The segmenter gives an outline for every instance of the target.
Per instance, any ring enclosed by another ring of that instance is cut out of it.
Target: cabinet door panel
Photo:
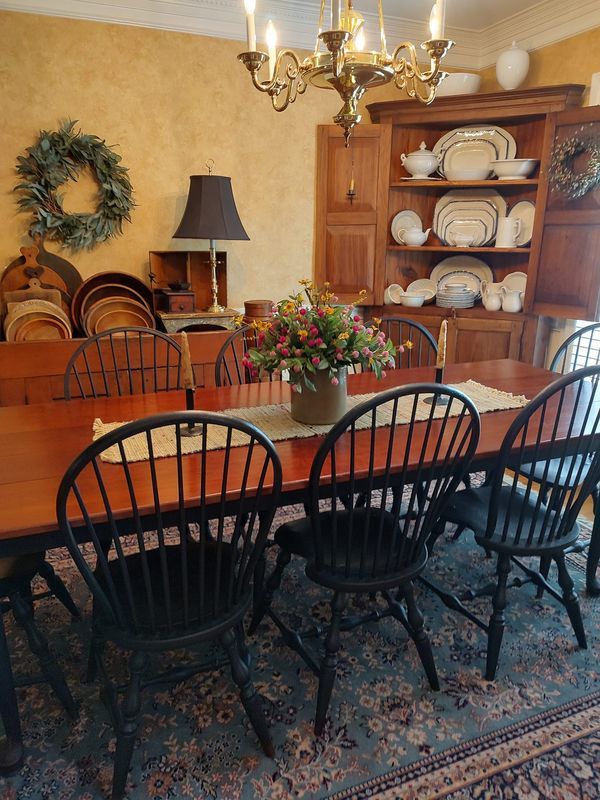
[[[563,189],[553,185],[552,178],[557,166],[551,159],[561,157],[562,147],[569,140],[600,142],[600,110],[596,107],[565,111],[551,115],[544,161],[549,165],[540,194],[545,202],[545,213],[532,245],[533,252],[537,254],[534,284],[535,290],[531,308],[535,313],[572,318],[593,320],[597,318],[600,290],[600,187],[586,193],[580,198],[572,199]],[[584,153],[572,160],[570,167],[575,182],[577,174],[586,171],[589,156]]]
[[[326,256],[329,267],[327,278],[332,285],[337,295],[344,302],[356,300],[361,289],[365,289],[370,296],[374,289],[374,262],[376,225],[341,225],[327,226],[326,237]]]
[[[456,337],[452,354],[452,359],[455,363],[507,358],[518,359],[520,354],[521,337],[524,323],[522,319],[518,319],[513,322],[505,320],[495,320],[491,319],[456,319]]]
[[[350,214],[369,212],[375,213],[377,205],[377,183],[376,179],[379,159],[379,137],[357,137],[353,135],[351,147],[345,148],[343,138],[329,138],[329,160],[327,174],[327,213],[344,212]],[[352,176],[354,177],[355,197],[351,204],[347,194]]]

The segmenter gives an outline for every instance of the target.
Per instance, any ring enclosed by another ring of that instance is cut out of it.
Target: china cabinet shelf
[[[456,247],[441,245],[427,245],[417,246],[395,245],[388,245],[387,249],[390,251],[429,252],[452,253],[484,253],[507,254],[526,254],[530,252],[530,248],[526,247],[509,248],[485,247]]]
[[[407,189],[420,188],[435,189],[435,188],[447,190],[451,188],[493,188],[497,189],[511,187],[537,186],[539,182],[539,178],[528,178],[530,179],[507,180],[492,180],[488,179],[484,180],[455,181],[443,180],[409,180],[390,183],[390,188],[395,190],[400,189]]]

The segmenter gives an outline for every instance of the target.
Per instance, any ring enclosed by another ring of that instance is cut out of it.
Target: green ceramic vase
[[[344,415],[347,409],[347,369],[343,367],[337,371],[338,385],[332,385],[328,370],[318,371],[310,377],[316,388],[315,392],[303,385],[301,394],[292,390],[291,397],[291,417],[297,421],[308,424],[319,425],[334,424]]]

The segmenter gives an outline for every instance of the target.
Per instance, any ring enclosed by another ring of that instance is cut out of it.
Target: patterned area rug
[[[401,625],[390,618],[344,634],[341,662],[325,735],[317,739],[312,733],[317,681],[297,655],[283,646],[276,627],[265,620],[251,643],[255,684],[264,697],[277,753],[274,762],[264,757],[242,709],[227,670],[201,674],[185,683],[148,690],[128,784],[128,798],[163,800],[182,798],[232,800],[303,798],[406,800],[444,797],[450,800],[484,799],[595,800],[600,796],[600,674],[599,599],[587,598],[583,588],[583,556],[571,556],[571,570],[580,596],[589,645],[587,652],[578,650],[565,610],[551,599],[535,600],[532,586],[511,590],[508,623],[496,682],[482,679],[486,640],[482,630],[446,609],[436,597],[421,589],[418,597],[430,632],[441,683],[441,692],[430,691],[413,645]],[[89,596],[67,554],[57,550],[51,557],[86,616],[84,623],[73,623],[56,599],[37,604],[38,625],[46,632],[80,704],[80,719],[72,724],[45,684],[18,690],[28,759],[19,775],[0,782],[1,800],[99,800],[110,796],[114,737],[107,713],[98,698],[97,687],[81,683],[86,657]],[[447,586],[477,585],[493,576],[493,566],[468,533],[452,543],[450,531],[428,563],[428,574]],[[301,564],[292,562],[275,603],[288,619],[322,622],[328,618],[327,596],[305,578]],[[7,618],[9,640],[16,670],[34,669],[25,644]],[[489,599],[472,602],[473,611],[487,617]],[[120,653],[110,652],[111,670],[123,666]],[[302,511],[294,507],[279,514],[278,521]]]

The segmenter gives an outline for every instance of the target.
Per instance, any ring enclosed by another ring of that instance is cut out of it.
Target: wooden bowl
[[[22,315],[35,312],[42,312],[49,316],[54,316],[61,319],[66,325],[70,327],[70,321],[68,316],[61,306],[46,300],[38,299],[32,299],[14,303],[10,302],[7,305],[8,312],[5,319],[5,324]]]
[[[72,317],[75,323],[83,330],[83,320],[81,312],[81,306],[87,294],[97,287],[107,284],[116,284],[128,287],[133,289],[141,295],[150,309],[152,305],[153,298],[151,289],[147,286],[139,279],[134,276],[127,273],[112,271],[105,271],[92,276],[82,283],[78,288],[73,297],[71,307]]]
[[[105,298],[91,305],[88,310],[83,321],[83,330],[90,336],[96,334],[96,324],[100,317],[109,312],[119,311],[135,315],[134,320],[141,317],[144,321],[144,327],[154,327],[154,319],[151,313],[145,304],[128,298]],[[133,322],[124,322],[123,325],[139,325],[139,321]]]
[[[71,339],[71,333],[67,325],[58,318],[29,315],[28,317],[19,318],[19,325],[15,326],[16,330],[14,340],[14,342]]]
[[[94,329],[94,333],[100,333],[115,328],[135,326],[140,327],[152,327],[147,320],[142,314],[132,310],[122,309],[115,309],[102,314],[95,323]]]
[[[142,295],[136,289],[120,284],[103,284],[92,289],[85,296],[81,304],[80,316],[83,321],[87,312],[92,305],[100,300],[104,299],[123,298],[132,299],[142,304],[150,311],[152,310]]]

